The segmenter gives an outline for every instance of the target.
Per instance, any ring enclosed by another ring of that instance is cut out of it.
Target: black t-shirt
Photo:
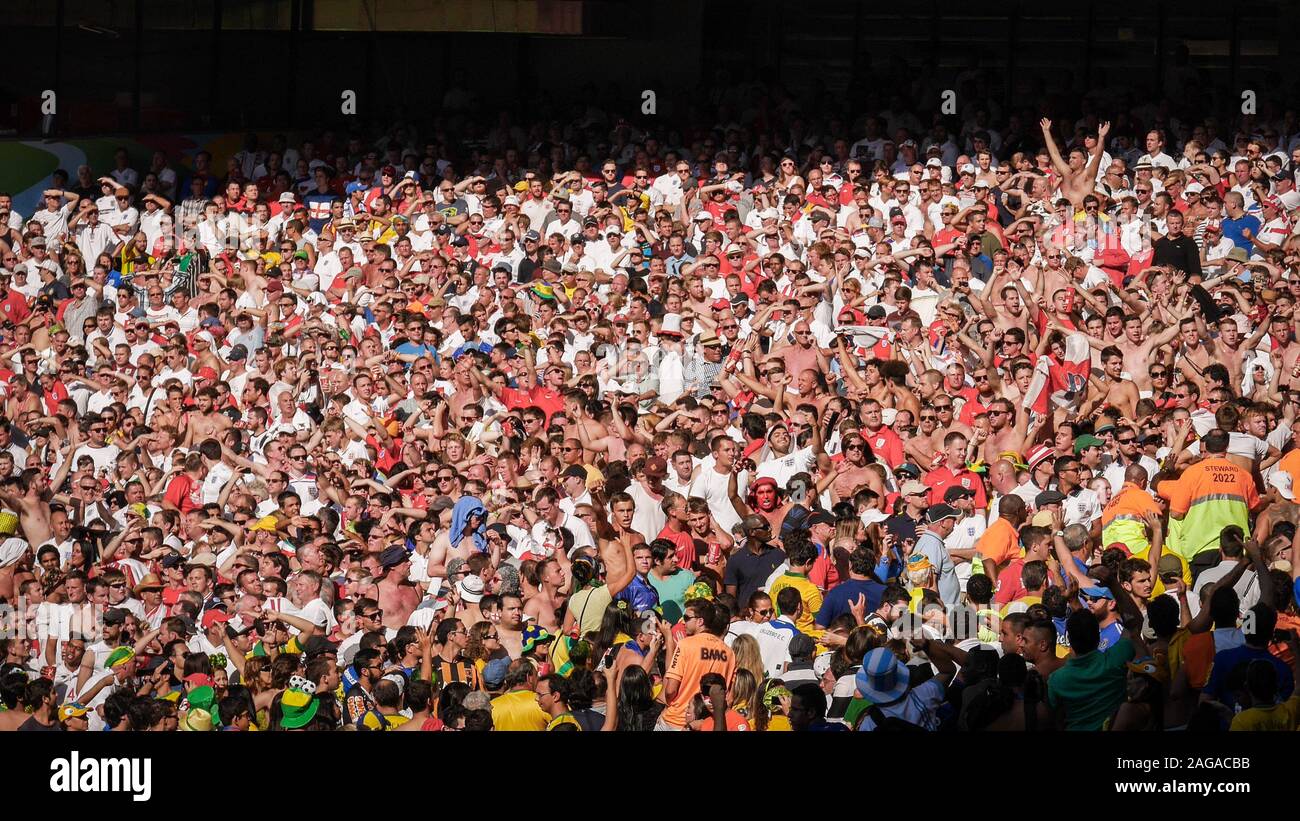
[[[766,545],[764,551],[756,555],[747,547],[743,547],[732,554],[727,563],[724,580],[724,585],[735,585],[737,589],[737,601],[742,607],[747,605],[750,596],[761,587],[786,557],[784,551],[771,545]]]
[[[1199,249],[1194,240],[1186,236],[1181,236],[1176,239],[1161,238],[1154,243],[1154,257],[1152,262],[1153,266],[1169,265],[1190,275],[1201,275],[1201,268],[1199,258]]]
[[[28,718],[25,722],[18,727],[18,731],[31,731],[62,732],[63,728],[57,722],[48,726],[42,724],[36,720],[35,715]]]

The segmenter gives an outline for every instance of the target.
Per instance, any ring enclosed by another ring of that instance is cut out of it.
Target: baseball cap
[[[834,526],[836,522],[835,517],[829,513],[823,510],[817,510],[807,517],[804,525],[809,526],[819,524]]]
[[[1114,595],[1108,587],[1100,586],[1094,586],[1092,587],[1085,587],[1081,589],[1081,593],[1085,596],[1093,598],[1099,598],[1114,599]]]
[[[1035,507],[1040,508],[1052,504],[1059,504],[1065,501],[1066,497],[1060,492],[1053,490],[1048,490],[1038,493],[1035,497]]]
[[[954,508],[947,504],[940,503],[932,506],[927,510],[926,516],[929,523],[936,523],[947,518],[957,518],[959,512]]]
[[[586,469],[578,465],[571,465],[563,471],[561,475],[565,477],[577,478],[585,480],[588,476]]]
[[[1181,577],[1183,572],[1182,562],[1178,556],[1166,553],[1162,555],[1157,567],[1157,575],[1162,576],[1170,574],[1176,574]]]
[[[810,637],[803,633],[796,633],[794,637],[790,640],[788,647],[788,653],[793,658],[810,658],[816,653],[816,646],[814,641]]]
[[[498,689],[504,682],[510,664],[510,660],[507,656],[489,661],[483,670],[482,675],[485,686],[489,689]]]
[[[922,495],[928,495],[929,489],[926,485],[918,481],[913,480],[903,484],[900,491],[901,495],[905,496],[921,494]]]
[[[921,470],[919,466],[910,462],[906,462],[899,465],[895,470],[895,474],[902,474],[910,476],[915,479],[919,479],[921,474]]]
[[[455,506],[455,502],[448,496],[444,495],[435,498],[431,504],[429,509],[433,512],[440,512],[444,510],[452,510]]]
[[[228,622],[231,617],[228,613],[218,610],[208,610],[203,615],[201,621],[201,627],[205,630],[209,628],[215,624]]]
[[[1295,497],[1294,492],[1293,480],[1290,474],[1284,471],[1275,471],[1270,477],[1268,481],[1269,486],[1277,489],[1282,496],[1289,501],[1294,501]]]
[[[661,457],[655,456],[646,460],[643,471],[647,476],[656,477],[663,477],[667,475],[667,465],[666,460]]]
[[[385,569],[397,566],[405,562],[409,561],[409,555],[403,546],[392,546],[384,550],[379,557],[380,565]]]
[[[1077,455],[1087,448],[1094,447],[1101,447],[1105,444],[1101,439],[1090,434],[1085,434],[1076,438],[1073,447],[1074,453]]]
[[[320,635],[312,635],[303,645],[303,649],[305,654],[308,659],[313,659],[322,655],[333,654],[337,653],[339,645]]]
[[[974,497],[975,494],[973,490],[959,485],[955,485],[946,489],[943,496],[943,501],[949,504],[959,499]]]

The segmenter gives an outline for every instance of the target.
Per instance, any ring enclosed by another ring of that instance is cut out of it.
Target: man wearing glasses
[[[74,192],[55,189],[46,189],[43,195],[44,207],[33,214],[32,219],[42,226],[42,235],[51,240],[60,241],[67,235],[69,220],[75,211],[80,197]]]

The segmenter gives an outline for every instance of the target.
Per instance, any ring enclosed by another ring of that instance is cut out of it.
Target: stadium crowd
[[[251,135],[232,157],[154,155],[146,167],[119,150],[113,168],[58,170],[36,213],[22,214],[0,193],[0,594],[6,604],[0,673],[0,728],[11,730],[707,731],[1296,729],[1297,526],[1300,288],[1300,124],[1297,117],[1179,120],[1165,106],[1059,120],[978,108],[927,123],[899,110],[838,121],[755,119],[652,131],[593,111],[585,120],[401,125],[380,134]]]

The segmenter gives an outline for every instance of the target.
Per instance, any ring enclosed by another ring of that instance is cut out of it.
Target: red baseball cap
[[[209,366],[204,366],[199,369],[197,373],[198,378],[216,380],[218,376],[217,372]]]
[[[720,298],[713,301],[710,306],[712,310],[725,310],[730,309],[731,305],[730,301],[727,299]]]
[[[208,629],[214,624],[228,622],[231,618],[228,613],[218,610],[209,610],[202,615],[201,625],[204,630]]]

